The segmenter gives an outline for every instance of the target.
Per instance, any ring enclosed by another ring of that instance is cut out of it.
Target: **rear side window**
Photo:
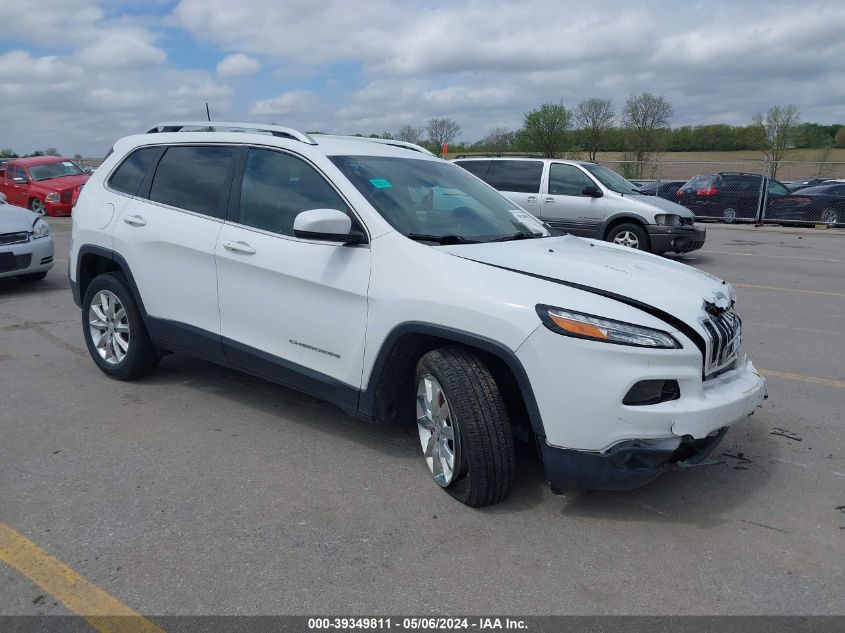
[[[136,195],[147,172],[161,151],[161,147],[149,147],[136,150],[125,159],[109,179],[108,184],[113,189],[131,195]]]
[[[304,161],[282,152],[260,149],[251,149],[248,153],[241,185],[239,223],[245,225],[293,237],[294,218],[301,212],[312,209],[327,208],[348,212],[345,204],[339,195],[315,169]]]
[[[223,219],[228,198],[230,173],[235,151],[233,147],[201,146],[175,146],[168,148],[159,163],[154,176],[149,196],[150,200],[194,212]]]
[[[453,161],[459,166],[481,179],[485,179],[486,174],[490,165],[491,161],[487,160],[472,160],[470,161]]]
[[[510,160],[492,161],[486,176],[486,182],[500,191],[527,193],[539,193],[543,165],[542,161],[535,161],[525,160],[521,161]]]
[[[748,193],[759,194],[761,187],[761,177],[751,175],[747,176],[723,176],[719,187],[726,191],[737,193]]]

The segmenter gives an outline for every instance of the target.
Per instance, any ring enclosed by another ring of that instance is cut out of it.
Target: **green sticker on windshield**
[[[388,180],[381,178],[376,178],[369,181],[375,188],[379,189],[383,189],[392,188],[392,184]]]

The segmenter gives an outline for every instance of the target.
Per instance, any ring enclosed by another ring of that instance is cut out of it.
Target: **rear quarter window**
[[[492,186],[500,191],[524,193],[539,193],[544,162],[527,160],[518,161],[514,160],[491,161],[485,180]]]
[[[148,147],[135,150],[122,162],[112,175],[108,182],[109,187],[117,191],[131,195],[136,195],[148,171],[163,150],[159,147]]]

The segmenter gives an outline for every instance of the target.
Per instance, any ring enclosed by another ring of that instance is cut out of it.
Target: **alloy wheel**
[[[441,487],[447,487],[454,481],[460,461],[460,450],[459,435],[452,411],[442,386],[432,374],[423,375],[418,384],[416,409],[419,437],[425,460],[435,480]]]
[[[43,202],[39,198],[34,198],[30,203],[30,210],[38,215],[42,216],[46,215],[46,208]]]
[[[631,231],[626,230],[618,233],[613,239],[613,243],[636,249],[639,249],[639,238]]]
[[[728,208],[723,211],[723,220],[727,223],[731,223],[735,222],[736,218],[736,212],[734,208]]]
[[[101,290],[93,297],[89,310],[89,323],[91,338],[100,357],[109,364],[116,365],[122,362],[129,350],[130,340],[130,334],[128,318],[125,309],[118,296],[109,290]]]
[[[828,208],[823,211],[821,220],[823,224],[833,225],[838,222],[838,215],[836,210],[832,208]]]

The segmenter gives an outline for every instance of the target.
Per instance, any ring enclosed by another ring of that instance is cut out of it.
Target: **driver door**
[[[294,154],[276,150],[250,148],[232,192],[229,216],[220,233],[215,250],[217,265],[222,338],[226,356],[232,364],[334,401],[352,397],[360,387],[367,313],[367,296],[371,258],[368,244],[350,245],[296,238],[293,233],[294,217],[304,210],[332,207],[352,215],[344,199],[314,166]]]

